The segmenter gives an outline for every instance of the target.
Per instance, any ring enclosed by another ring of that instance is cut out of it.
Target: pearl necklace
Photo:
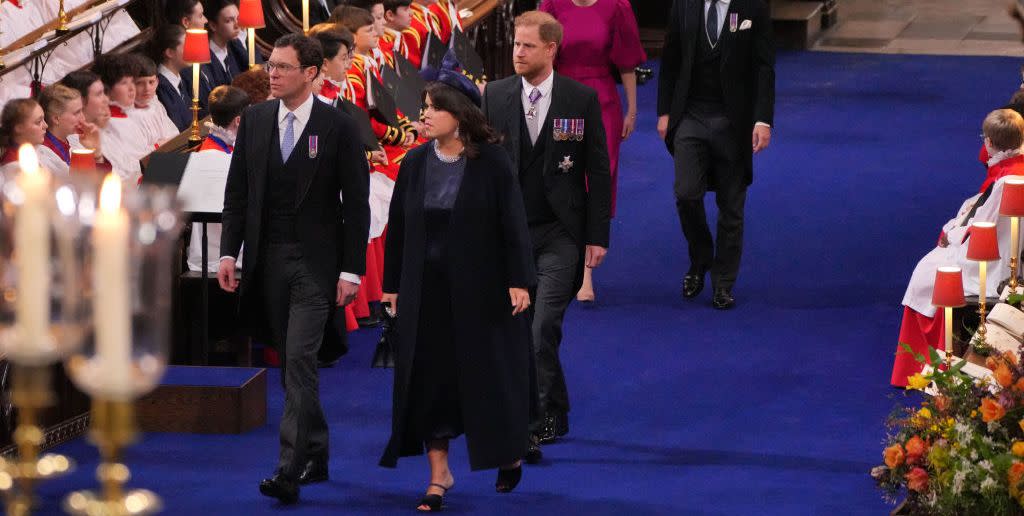
[[[457,155],[453,156],[446,155],[441,152],[439,144],[437,140],[433,140],[433,149],[436,156],[441,162],[448,164],[453,164],[459,162],[463,158],[462,154]]]

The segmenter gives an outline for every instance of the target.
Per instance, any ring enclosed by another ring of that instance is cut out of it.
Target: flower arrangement
[[[906,497],[901,513],[909,514],[944,515],[1024,515],[1024,371],[1019,354],[1004,353],[988,356],[985,364],[992,372],[992,380],[976,380],[961,371],[967,362],[961,360],[947,370],[941,368],[909,377],[909,389],[924,390],[934,385],[934,396],[915,407],[899,407],[891,414],[887,423],[888,432],[883,453],[884,464],[873,469],[871,473],[892,503],[905,491]],[[931,364],[941,364],[941,356],[933,349],[929,349]],[[926,363],[925,357],[904,346],[905,351],[914,354],[919,362]]]

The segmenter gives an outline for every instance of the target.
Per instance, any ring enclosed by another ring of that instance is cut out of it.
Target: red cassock
[[[930,317],[916,311],[905,305],[897,343],[906,344],[916,353],[929,356],[928,348],[944,349],[944,331],[943,310],[938,310]],[[908,383],[907,378],[921,371],[923,366],[913,356],[898,345],[891,378],[892,386],[905,387]],[[1024,156],[1015,156],[1001,161],[989,168],[983,192],[991,184],[1003,177],[1014,175],[1024,175]]]

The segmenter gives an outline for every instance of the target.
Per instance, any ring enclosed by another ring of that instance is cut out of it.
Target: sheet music
[[[203,213],[219,213],[223,212],[225,186],[232,156],[218,151],[204,151],[192,154],[186,167],[177,194],[183,205],[183,211]]]

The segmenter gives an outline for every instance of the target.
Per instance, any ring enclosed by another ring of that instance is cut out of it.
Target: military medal
[[[568,173],[574,164],[575,163],[571,160],[571,156],[566,155],[563,160],[558,166],[562,173]]]
[[[729,22],[730,32],[736,32],[738,27],[738,13],[730,13],[729,18]]]
[[[315,159],[318,154],[318,135],[310,135],[308,142],[308,154],[310,159]]]

